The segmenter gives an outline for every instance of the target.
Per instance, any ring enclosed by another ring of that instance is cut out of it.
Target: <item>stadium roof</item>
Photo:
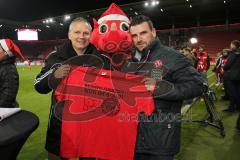
[[[69,22],[64,20],[65,16],[66,15],[70,16],[70,20],[75,17],[83,16],[91,21],[94,18],[98,18],[105,9],[113,2],[117,3],[125,11],[128,16],[134,16],[140,14],[148,15],[153,21],[157,29],[161,29],[172,28],[174,23],[174,27],[188,27],[200,25],[223,24],[227,22],[230,23],[240,22],[240,16],[239,12],[240,4],[240,0],[159,0],[159,5],[152,6],[152,0],[140,1],[142,0],[117,0],[113,1],[107,0],[89,0],[85,1],[79,0],[61,0],[57,1],[43,0],[38,1],[28,0],[0,0],[0,29],[5,26],[9,29],[13,29],[27,27],[38,28],[41,30],[49,29],[50,28],[59,32],[62,30],[66,30]],[[148,6],[145,5],[146,2],[150,2]],[[54,21],[51,23],[45,23],[49,21]]]

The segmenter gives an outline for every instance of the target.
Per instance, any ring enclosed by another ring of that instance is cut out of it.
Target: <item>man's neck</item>
[[[140,61],[142,57],[142,53],[140,51],[136,50],[135,55],[134,57],[139,61]]]
[[[78,49],[74,48],[74,49],[77,54],[77,55],[81,56],[79,55],[84,55],[84,54],[86,50],[86,48],[82,49]]]

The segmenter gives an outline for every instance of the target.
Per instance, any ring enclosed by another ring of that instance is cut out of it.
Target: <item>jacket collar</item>
[[[9,57],[5,59],[0,61],[0,65],[10,64],[14,64],[15,62],[16,57],[14,55],[13,57]]]
[[[240,49],[236,49],[238,50],[233,50],[233,51],[236,55],[240,55]]]
[[[58,47],[57,46],[57,51],[61,52],[60,53],[60,55],[59,56],[65,59],[71,58],[72,57],[77,56],[77,54],[72,45],[71,41],[69,39],[67,42],[62,45]],[[87,47],[86,52],[85,50],[84,54],[91,54],[97,51],[97,50],[93,44],[92,46],[91,42]]]

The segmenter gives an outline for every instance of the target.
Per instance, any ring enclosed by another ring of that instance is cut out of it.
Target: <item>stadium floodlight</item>
[[[2,26],[4,25],[0,25],[0,29]]]
[[[161,12],[163,12],[164,11],[161,7]]]
[[[149,5],[148,1],[147,3],[146,1],[144,5],[146,6],[144,7],[146,7],[150,6]]]
[[[195,44],[198,43],[198,39],[194,37],[192,37],[191,39],[190,37],[190,42],[191,44]]]
[[[192,7],[191,3],[189,7],[192,8]]]
[[[61,26],[63,26],[63,23],[60,23]]]
[[[65,19],[65,21],[69,20],[71,17],[72,16],[66,15],[64,19]]]
[[[53,22],[53,18],[49,18],[49,22],[52,23]]]
[[[153,6],[155,6],[156,5],[156,1],[154,0],[151,2],[152,7]]]
[[[158,6],[160,2],[158,1],[160,0],[150,0],[152,1],[149,0],[147,3],[147,0],[144,4],[145,7],[155,7],[157,4]],[[150,6],[150,5],[151,5],[152,6]]]

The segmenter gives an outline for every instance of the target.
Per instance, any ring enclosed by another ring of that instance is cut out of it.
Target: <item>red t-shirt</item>
[[[141,81],[145,77],[129,74],[125,74],[117,71],[103,70],[88,70],[88,67],[78,67],[71,71],[68,77],[66,77],[56,89],[55,94],[58,102],[65,100],[62,116],[62,126],[60,155],[66,158],[88,157],[112,160],[132,160],[134,156],[135,144],[136,143],[138,112],[145,112],[145,114],[150,115],[154,109],[154,103],[150,92],[147,91],[144,85]]]
[[[198,72],[203,72],[207,70],[209,66],[208,65],[208,56],[207,52],[203,52],[203,54],[202,54],[199,52],[197,52],[197,56],[198,60],[197,64],[197,68],[196,68]]]

